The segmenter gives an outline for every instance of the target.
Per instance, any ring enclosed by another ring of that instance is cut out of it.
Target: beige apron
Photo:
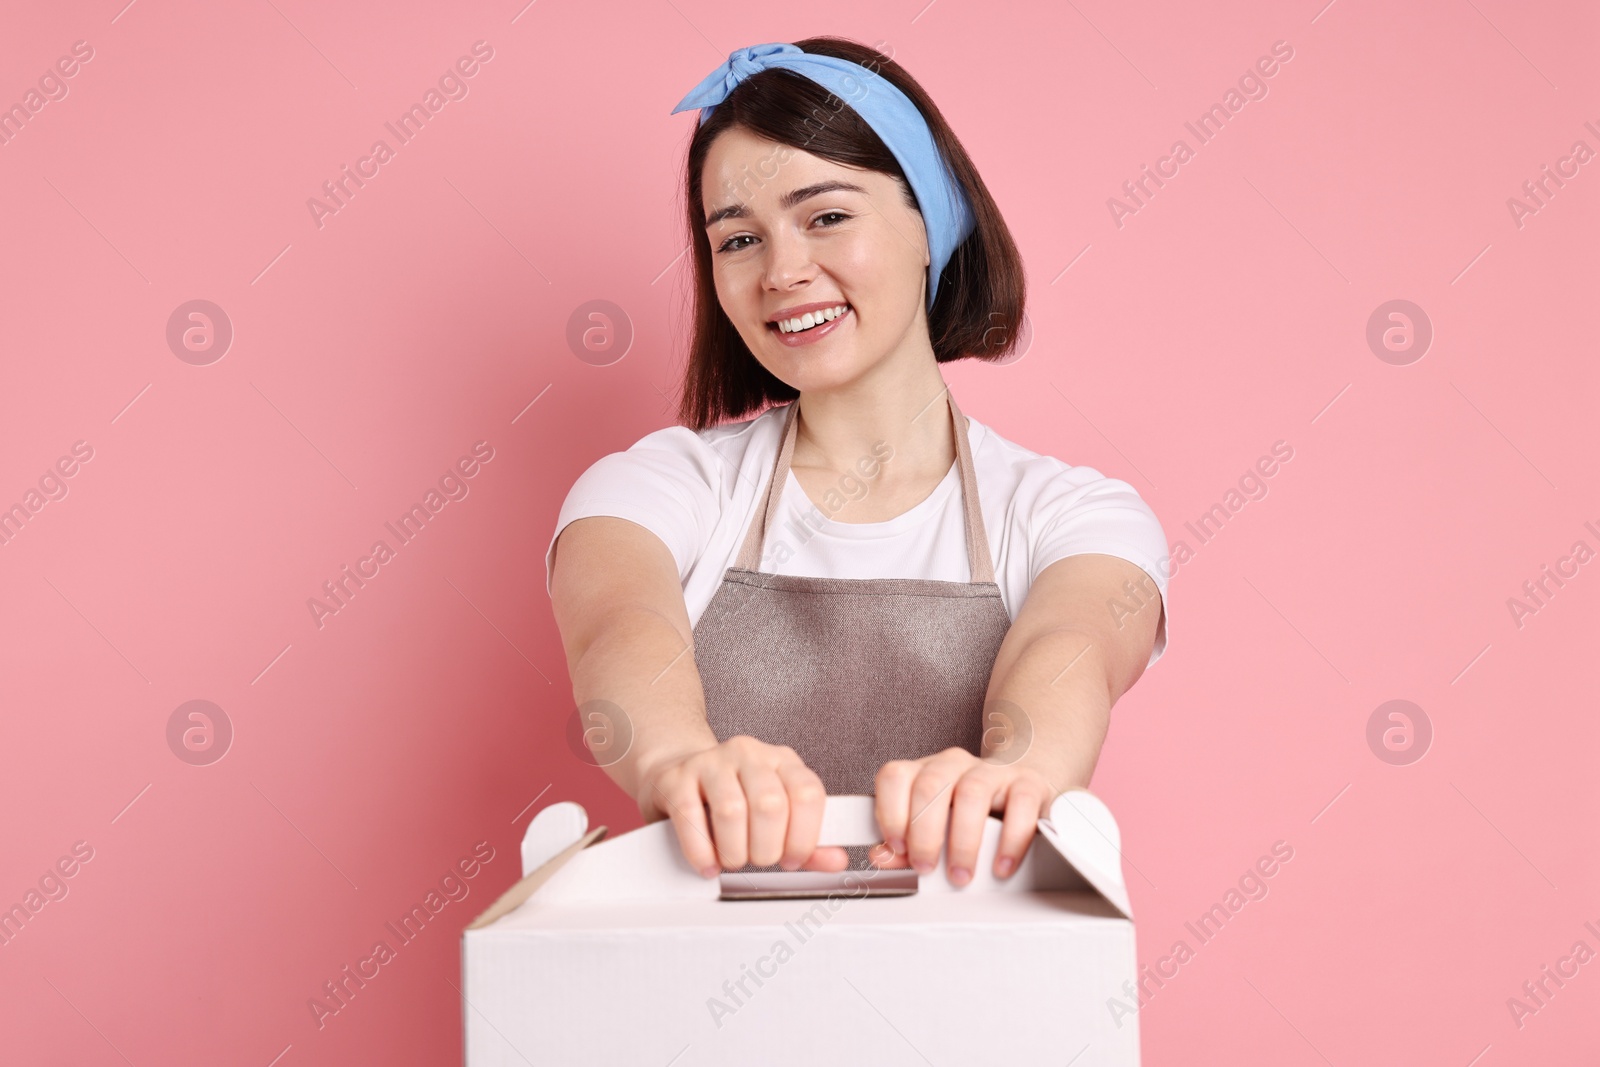
[[[773,475],[736,560],[694,628],[694,653],[704,690],[708,722],[719,742],[740,734],[789,747],[820,777],[829,795],[874,795],[877,770],[888,760],[924,757],[954,746],[981,755],[983,704],[996,655],[1010,624],[994,574],[981,513],[965,417],[949,397],[963,501],[970,582],[907,578],[834,578],[781,575],[757,570],[767,529],[772,528],[789,475],[797,425],[797,402],[789,403]],[[852,868],[864,867],[865,847],[851,847]]]

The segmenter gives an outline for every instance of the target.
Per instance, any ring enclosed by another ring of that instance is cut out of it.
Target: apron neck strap
[[[960,411],[947,387],[945,392],[953,429],[965,516],[966,544],[972,583],[993,583],[994,572],[979,502],[978,490],[967,429],[968,420]],[[782,432],[781,444],[762,504],[749,528],[734,566],[749,571],[758,571],[761,551],[767,530],[774,524],[790,470],[797,429],[798,399],[789,404]]]

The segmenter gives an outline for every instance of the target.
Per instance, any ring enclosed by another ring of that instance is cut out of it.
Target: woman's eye
[[[737,235],[723,242],[716,250],[719,253],[740,251],[749,246],[734,243],[754,239],[751,235]],[[827,228],[838,225],[843,221],[847,221],[852,217],[844,213],[835,211],[826,213],[815,220],[817,224]],[[823,222],[828,219],[837,219],[841,222]]]

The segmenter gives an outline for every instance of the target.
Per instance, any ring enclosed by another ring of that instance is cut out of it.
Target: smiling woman
[[[871,861],[930,872],[947,843],[951,881],[969,882],[987,816],[1004,815],[995,875],[1014,871],[1048,805],[1061,791],[1088,784],[1114,703],[1166,647],[1166,541],[1156,517],[1129,484],[1022,447],[961,412],[938,369],[954,359],[1000,360],[1015,348],[1024,307],[1024,270],[1007,226],[967,154],[926,93],[891,59],[858,43],[832,37],[738,49],[685,97],[676,110],[700,109],[683,176],[694,272],[693,319],[679,421],[593,463],[567,494],[546,554],[550,590],[578,705],[601,699],[625,714],[632,745],[604,767],[650,820],[671,818],[685,857],[706,875],[747,866],[836,871],[869,857],[817,846],[825,795],[872,794],[887,848]],[[1114,623],[1103,607],[1130,583],[1159,591],[1158,607]],[[842,502],[831,489],[866,455],[883,456],[871,491]],[[807,529],[797,547],[782,532]]]
[[[896,292],[895,322],[883,322],[884,333],[905,327],[919,298],[927,309],[921,332],[938,363],[967,357],[998,361],[1013,350],[1020,332],[1026,294],[1022,264],[1008,227],[972,162],[932,100],[892,59],[851,40],[822,37],[787,46],[837,63],[834,89],[786,66],[767,66],[746,78],[702,118],[685,159],[686,224],[695,259],[694,321],[680,420],[697,430],[797,396],[806,387],[750,357],[761,333],[754,323],[811,309],[811,302],[754,307],[744,323],[722,301],[761,259],[762,226],[783,215],[788,233],[765,235],[768,245],[787,237],[823,243],[863,275],[893,290],[902,265],[926,274],[921,291]],[[884,114],[887,141],[852,103],[886,106],[898,98],[902,109]],[[707,97],[708,77],[678,110]],[[943,278],[946,298],[937,300]]]

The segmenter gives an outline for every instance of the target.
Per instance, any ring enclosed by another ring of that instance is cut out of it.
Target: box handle
[[[875,797],[859,795],[831,795],[826,798],[818,842],[819,846],[864,846],[877,844],[884,838],[875,818]]]

